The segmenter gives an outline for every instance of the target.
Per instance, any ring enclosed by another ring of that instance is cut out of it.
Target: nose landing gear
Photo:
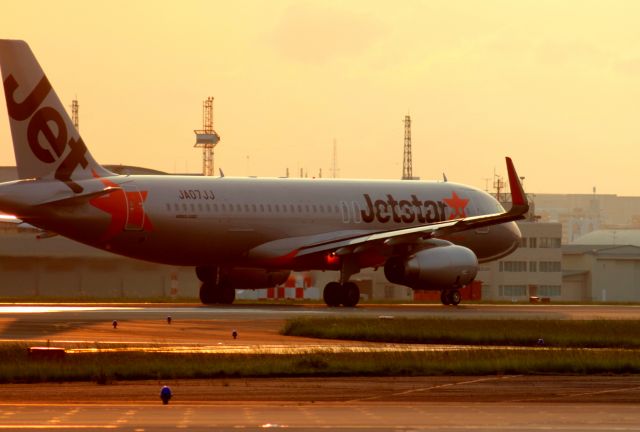
[[[441,293],[441,301],[443,305],[452,305],[456,306],[460,303],[461,299],[461,295],[458,289],[453,289],[451,290],[443,290]]]

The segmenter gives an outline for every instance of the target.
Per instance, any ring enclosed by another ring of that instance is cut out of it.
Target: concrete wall
[[[606,301],[635,302],[640,301],[640,260],[598,259],[596,264],[593,269],[593,279],[592,296],[593,300]]]
[[[34,296],[59,297],[118,298],[167,297],[171,295],[182,297],[197,297],[199,284],[192,269],[158,265],[126,259],[90,259],[38,257],[5,257],[0,257],[0,296],[9,297],[30,297]],[[172,293],[172,287],[178,291]]]

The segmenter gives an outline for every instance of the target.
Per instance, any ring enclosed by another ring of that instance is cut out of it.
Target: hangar
[[[572,244],[563,246],[563,288],[582,300],[587,301],[618,302],[640,302],[640,230],[631,229],[596,230],[579,238]]]

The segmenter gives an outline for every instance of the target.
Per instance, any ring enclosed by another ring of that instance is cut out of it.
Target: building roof
[[[573,244],[571,245],[562,245],[562,251],[563,255],[579,255],[590,254],[594,255],[598,258],[623,259],[640,259],[640,246],[630,245],[577,245]]]
[[[580,237],[573,242],[572,245],[631,245],[640,247],[640,230],[636,229],[606,229],[593,231]]]

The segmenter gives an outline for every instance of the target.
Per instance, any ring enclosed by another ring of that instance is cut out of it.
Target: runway
[[[640,431],[640,415],[636,406],[628,405],[602,404],[585,409],[584,405],[571,403],[555,405],[507,404],[469,404],[464,406],[448,403],[419,403],[415,404],[377,403],[334,404],[330,403],[300,404],[279,403],[275,404],[249,403],[243,404],[143,406],[119,405],[0,405],[0,429],[95,430],[109,429],[139,431],[188,430],[247,430],[282,429],[311,431],[315,430],[444,431],[472,430],[483,431],[516,430],[524,432],[554,430],[569,431]]]
[[[0,429],[137,430],[186,430],[287,428],[297,430],[346,429],[383,430],[499,430],[640,431],[640,376],[588,376],[566,377],[494,376],[490,377],[308,378],[286,379],[226,379],[201,381],[127,382],[101,386],[91,383],[20,385],[0,385]],[[318,305],[241,305],[214,307],[191,305],[129,305],[0,305],[0,338],[5,341],[49,342],[69,346],[98,342],[103,347],[111,344],[150,345],[157,347],[212,347],[218,350],[317,349],[358,349],[382,345],[281,336],[279,332],[286,318],[301,316],[364,316],[388,319],[419,316],[448,317],[456,319],[475,318],[635,319],[640,318],[640,306],[470,305],[447,307],[436,305],[366,305],[354,309],[328,308]],[[157,395],[162,384],[171,384],[175,396],[169,406],[161,406]],[[234,328],[240,334],[236,340],[230,336]]]
[[[478,377],[443,377],[355,378],[345,377],[188,380],[168,382],[175,396],[168,406],[162,406],[158,396],[160,383],[152,381],[119,383],[107,386],[84,383],[0,386],[3,396],[0,406],[0,429],[131,430],[216,430],[282,428],[307,431],[333,429],[344,430],[352,429],[389,431],[434,430],[448,431],[461,430],[493,431],[497,430],[640,431],[640,377],[538,377],[505,375]]]

